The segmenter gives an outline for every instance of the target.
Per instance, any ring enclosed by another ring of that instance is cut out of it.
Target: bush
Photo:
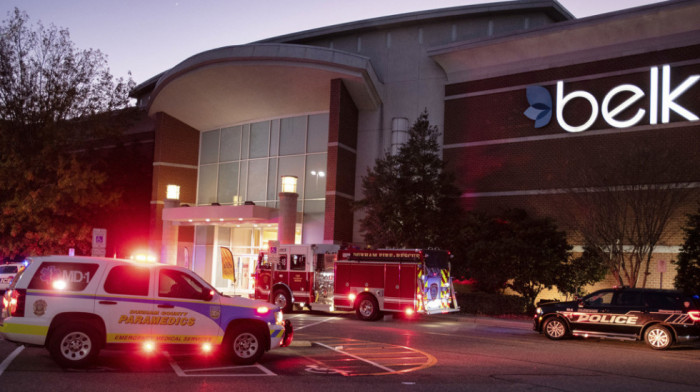
[[[478,292],[467,293],[463,292],[456,293],[458,303],[460,307],[461,312],[476,314],[491,315],[526,315],[527,300],[520,296]]]

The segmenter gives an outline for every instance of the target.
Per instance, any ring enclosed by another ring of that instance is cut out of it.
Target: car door
[[[157,292],[155,310],[160,321],[153,325],[153,332],[158,343],[173,344],[183,344],[220,343],[224,337],[220,327],[220,320],[221,308],[218,294],[209,286],[190,271],[179,269],[164,267],[157,270]]]
[[[575,316],[570,319],[572,331],[592,332],[596,333],[605,332],[605,325],[600,322],[608,312],[614,298],[614,291],[610,290],[601,290],[583,298],[579,303],[578,310],[574,312]]]
[[[156,316],[152,299],[153,294],[150,290],[152,278],[150,268],[144,266],[125,264],[112,264],[108,266],[95,301],[95,312],[105,321],[106,343],[137,343],[145,341],[150,338],[152,325]]]

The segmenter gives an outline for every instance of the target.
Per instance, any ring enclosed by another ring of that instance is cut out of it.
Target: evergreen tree
[[[380,248],[417,248],[436,247],[448,249],[456,245],[457,233],[461,225],[461,209],[458,203],[459,191],[453,184],[454,176],[444,170],[445,165],[440,156],[439,133],[437,127],[430,125],[427,111],[424,111],[410,129],[408,141],[401,146],[396,156],[389,153],[377,161],[362,179],[363,199],[356,202],[356,207],[365,213],[360,222],[365,241],[369,246]]]
[[[673,263],[677,265],[677,275],[675,279],[675,286],[680,290],[693,295],[700,294],[700,207],[697,212],[693,214],[688,214],[686,225],[683,229],[685,233],[683,245],[676,261]]]

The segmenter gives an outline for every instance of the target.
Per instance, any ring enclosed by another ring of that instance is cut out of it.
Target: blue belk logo
[[[535,128],[541,128],[547,125],[551,121],[552,115],[552,97],[548,90],[540,86],[527,86],[526,93],[527,99],[530,106],[524,113],[526,117],[535,121]]]

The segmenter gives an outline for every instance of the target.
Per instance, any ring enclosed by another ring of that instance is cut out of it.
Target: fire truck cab
[[[294,304],[301,306],[306,306],[315,310],[321,310],[332,311],[332,289],[333,265],[339,249],[338,245],[319,244],[311,245],[283,245],[277,246],[272,244],[268,252],[261,252],[255,272],[255,298],[267,300],[277,305],[285,312],[291,311]],[[329,294],[327,279],[331,279],[330,286],[330,299],[319,298],[319,295]]]
[[[289,245],[271,246],[269,252],[260,253],[255,275],[255,298],[267,300],[277,305],[285,312],[291,311],[294,304],[321,311],[345,310],[354,311],[361,320],[376,320],[385,312],[412,314],[418,313],[429,314],[459,311],[450,274],[450,252],[439,250],[339,250],[338,245]]]

